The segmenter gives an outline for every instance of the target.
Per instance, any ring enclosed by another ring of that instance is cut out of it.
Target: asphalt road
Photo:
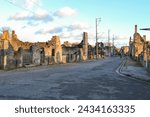
[[[0,71],[0,99],[36,99],[55,100],[59,99],[64,100],[70,100],[74,99],[81,100],[109,100],[107,99],[116,100],[127,100],[132,99],[137,100],[142,99],[142,100],[146,99],[150,99],[150,85],[134,80],[118,75],[115,71],[121,62],[119,58],[112,58],[107,59],[95,61],[91,61],[80,63],[76,63],[61,65],[51,65],[49,66],[26,69],[22,69],[10,71]]]

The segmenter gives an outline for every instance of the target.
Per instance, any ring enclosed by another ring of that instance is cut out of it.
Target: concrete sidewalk
[[[123,66],[123,67],[121,71],[121,73],[127,76],[135,78],[139,80],[141,80],[145,81],[150,82],[150,73],[148,72],[146,68],[145,68],[139,63],[129,58],[125,59],[126,62],[125,63]]]

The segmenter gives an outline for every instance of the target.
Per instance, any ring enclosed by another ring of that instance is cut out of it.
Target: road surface
[[[115,71],[117,69],[121,62],[120,58],[114,57],[108,58],[103,60],[83,62],[79,63],[74,63],[62,65],[57,65],[43,66],[35,68],[26,68],[17,70],[7,71],[0,71],[0,99],[18,99],[29,100],[27,99],[54,100],[92,100],[119,100],[142,99],[142,100],[146,99],[150,99],[150,85],[118,75]]]

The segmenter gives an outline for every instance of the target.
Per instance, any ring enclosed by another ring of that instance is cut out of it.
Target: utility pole
[[[110,57],[110,30],[108,30],[108,54]]]
[[[96,18],[96,59],[98,59],[98,26],[101,20],[101,18]]]
[[[112,39],[113,45],[113,56],[114,54],[114,48],[115,50],[114,45],[114,38],[115,40],[114,34]]]

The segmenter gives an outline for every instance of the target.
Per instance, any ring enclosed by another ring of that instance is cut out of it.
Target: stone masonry
[[[8,30],[4,30],[6,31],[3,31],[3,34],[0,39],[0,68],[3,69],[9,69],[26,66],[27,65],[38,65],[45,64],[62,63],[62,49],[60,40],[58,36],[53,36],[51,40],[47,42],[39,42],[35,43],[25,42],[20,41],[14,31],[12,31],[11,35],[10,32]]]
[[[20,67],[35,66],[40,65],[57,64],[71,62],[75,62],[89,60],[87,59],[92,58],[91,55],[94,55],[94,50],[88,43],[88,33],[84,32],[83,35],[83,40],[80,42],[82,43],[70,44],[69,42],[65,42],[62,46],[61,44],[59,36],[53,36],[52,39],[46,42],[38,42],[34,43],[30,42],[24,42],[18,39],[17,35],[14,30],[11,32],[7,30],[4,30],[2,35],[0,35],[0,69],[12,69]],[[90,55],[89,53],[90,51]]]
[[[150,41],[147,41],[146,39],[146,35],[145,35],[142,37],[138,32],[137,25],[135,25],[135,31],[133,36],[133,40],[131,36],[130,38],[129,43],[129,56],[135,60],[142,63],[142,65],[148,67],[146,68],[150,68]]]

